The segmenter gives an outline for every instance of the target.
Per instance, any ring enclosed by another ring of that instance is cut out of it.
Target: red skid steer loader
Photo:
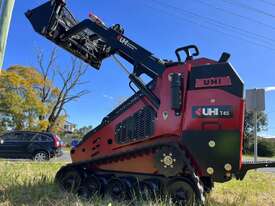
[[[242,180],[248,170],[263,167],[275,167],[275,162],[253,162],[247,163],[242,160],[242,152],[245,108],[243,93],[244,89],[243,82],[228,61],[230,56],[227,52],[222,54],[218,61],[205,58],[198,58],[199,51],[195,44],[179,48],[175,50],[177,61],[161,60],[124,35],[124,29],[118,24],[108,27],[97,17],[92,15],[87,19],[80,22],[76,20],[67,8],[64,0],[51,0],[36,8],[26,12],[26,16],[32,25],[35,31],[82,60],[94,68],[99,69],[103,60],[111,56],[127,74],[130,80],[129,86],[133,89],[134,94],[105,117],[101,124],[85,135],[79,145],[70,151],[72,163],[62,167],[56,175],[56,181],[64,191],[71,191],[88,198],[95,194],[109,196],[115,200],[123,201],[131,199],[133,194],[142,199],[153,198],[159,195],[168,194],[177,205],[199,205],[204,203],[204,196],[206,192],[210,192],[214,182],[227,182],[233,177]],[[133,65],[132,73],[120,62],[117,56],[121,57]],[[148,76],[153,80],[146,85],[141,78],[142,73]],[[185,56],[185,60],[182,59],[182,52]]]

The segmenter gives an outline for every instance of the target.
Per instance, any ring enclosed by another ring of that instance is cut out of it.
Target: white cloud
[[[275,91],[275,86],[271,86],[269,87],[265,87],[265,92]]]

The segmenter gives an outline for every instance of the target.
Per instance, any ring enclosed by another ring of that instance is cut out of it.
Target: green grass
[[[217,184],[213,191],[209,197],[209,205],[235,206],[275,206],[275,174],[259,172],[251,171],[248,173],[243,181],[232,180],[226,183],[222,184]]]
[[[117,205],[122,206],[131,205],[128,203],[123,204],[119,203],[112,203],[111,200],[106,199],[102,200],[98,198],[94,198],[88,202],[80,199],[74,195],[61,192],[59,190],[53,183],[53,179],[56,172],[64,163],[52,163],[16,162],[0,161],[0,206],[8,206],[13,205],[17,206],[26,205],[38,205],[54,206],[65,205],[80,206],[85,205],[104,206]],[[216,184],[214,189],[207,199],[207,205],[212,206],[251,206],[255,205],[264,206],[275,206],[275,174],[263,173],[253,171],[248,173],[244,181],[240,182],[235,180],[222,184]],[[153,202],[147,202],[139,203],[139,205],[147,206],[170,205],[161,200]]]

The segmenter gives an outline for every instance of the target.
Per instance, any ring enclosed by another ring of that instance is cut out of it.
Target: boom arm
[[[107,28],[99,25],[95,22],[91,21],[90,19],[86,19],[70,29],[62,35],[63,39],[69,39],[75,35],[87,29],[95,33],[103,39],[105,44],[111,47],[111,49],[129,62],[134,65],[135,69],[134,73],[139,76],[140,74],[145,73],[153,79],[159,76],[164,70],[164,65],[148,51],[143,48],[126,37],[111,28]]]
[[[141,74],[145,73],[153,79],[155,79],[164,72],[165,67],[161,60],[153,56],[151,52],[148,51],[123,35],[123,30],[120,25],[117,24],[109,28],[104,25],[99,19],[86,19],[81,22],[77,21],[66,7],[65,0],[53,0],[47,2],[36,8],[28,11],[26,15],[33,27],[35,31],[42,35],[59,46],[63,48],[84,61],[96,69],[100,69],[101,64],[104,59],[116,53],[134,66],[133,73],[129,75],[130,80],[138,87],[155,107],[159,107],[160,102],[158,98],[147,88],[139,77]]]

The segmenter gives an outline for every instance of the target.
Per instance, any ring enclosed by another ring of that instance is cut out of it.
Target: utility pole
[[[0,75],[1,73],[2,67],[3,65],[5,52],[8,35],[9,30],[10,26],[11,16],[12,18],[12,13],[14,6],[15,0],[0,0]]]

